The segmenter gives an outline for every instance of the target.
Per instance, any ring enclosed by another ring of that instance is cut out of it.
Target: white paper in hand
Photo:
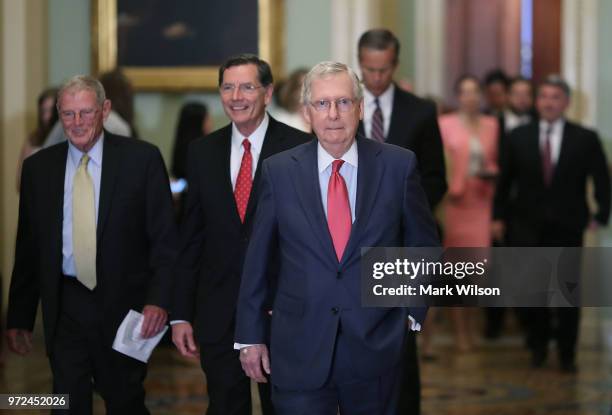
[[[167,331],[168,327],[166,326],[156,335],[150,338],[145,339],[141,337],[141,332],[144,316],[134,310],[130,310],[121,324],[118,330],[112,347],[115,350],[133,358],[146,363],[150,357],[153,350]]]

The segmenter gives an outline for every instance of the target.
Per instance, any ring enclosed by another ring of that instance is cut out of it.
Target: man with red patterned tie
[[[250,238],[254,214],[257,208],[258,180],[261,162],[269,156],[310,140],[310,136],[275,120],[266,113],[266,107],[272,99],[273,79],[269,64],[255,56],[246,54],[231,58],[219,69],[219,90],[224,109],[231,123],[191,145],[189,150],[187,172],[188,187],[184,221],[181,227],[181,251],[177,265],[174,298],[171,317],[173,342],[184,357],[199,358],[205,373],[209,398],[208,415],[251,415],[250,379],[243,373],[233,342],[235,312],[244,255]],[[272,414],[268,388],[263,383],[260,388],[263,414]],[[273,285],[277,270],[272,263],[267,275]],[[272,308],[264,303],[262,307]]]
[[[540,119],[514,129],[507,139],[501,160],[501,169],[495,197],[493,232],[497,239],[505,238],[506,243],[511,246],[556,247],[580,247],[583,243],[583,234],[588,225],[592,228],[608,224],[611,199],[608,163],[597,133],[565,118],[565,113],[570,103],[570,88],[564,80],[553,74],[540,83],[535,102]],[[546,364],[549,342],[554,333],[557,341],[559,364],[563,372],[574,373],[577,369],[575,360],[580,316],[580,309],[573,307],[551,309],[542,307],[528,310],[528,343],[532,353],[532,367],[539,368]],[[592,179],[597,210],[593,213],[589,210],[587,196],[587,184]],[[553,327],[553,313],[557,318],[558,327]]]
[[[400,364],[409,319],[413,328],[422,323],[427,310],[415,308],[366,308],[361,306],[361,248],[380,246],[437,246],[439,242],[426,197],[420,183],[415,155],[411,151],[395,146],[356,137],[359,120],[363,117],[363,90],[355,73],[343,63],[323,62],[314,67],[305,77],[302,93],[303,112],[317,136],[316,140],[267,159],[263,164],[258,206],[252,237],[247,251],[239,296],[235,339],[245,373],[258,382],[266,382],[268,373],[272,384],[272,398],[276,412],[281,415],[310,414],[342,414],[395,415]],[[273,306],[269,355],[266,343],[266,301],[271,289],[266,279],[267,269],[275,260],[281,263]]]

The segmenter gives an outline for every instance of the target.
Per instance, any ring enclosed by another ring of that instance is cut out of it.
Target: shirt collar
[[[103,146],[104,136],[104,132],[102,132],[99,138],[91,149],[87,153],[90,159],[96,166],[101,167],[102,165]],[[76,147],[68,139],[69,152],[69,156],[74,166],[77,168],[84,153]]]
[[[540,132],[545,133],[549,127],[550,125],[551,129],[551,133],[554,134],[559,133],[562,129],[565,121],[563,117],[560,118],[550,123],[544,120],[540,120],[539,124]]]
[[[378,97],[380,106],[391,106],[392,104],[395,87],[394,83],[391,83],[387,89]],[[363,88],[364,92],[365,106],[374,106],[376,97],[366,88]]]
[[[251,145],[252,150],[254,150],[258,153],[260,153],[269,123],[269,117],[266,111],[262,121],[256,129],[250,136],[246,137],[240,133],[236,125],[232,122],[232,137],[231,135],[232,147],[237,149],[241,147],[244,139],[248,138]]]
[[[332,163],[336,159],[329,154],[321,145],[319,141],[317,146],[318,166],[319,173],[321,173],[327,169]],[[346,163],[354,167],[358,167],[358,160],[357,147],[356,140],[354,140],[350,148],[341,158]]]

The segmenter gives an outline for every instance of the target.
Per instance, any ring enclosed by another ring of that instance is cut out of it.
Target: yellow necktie
[[[76,267],[77,279],[84,285],[92,291],[96,285],[96,232],[95,199],[93,183],[92,179],[87,170],[87,165],[90,159],[88,155],[84,154],[81,159],[73,181],[72,205],[73,209],[73,253]]]

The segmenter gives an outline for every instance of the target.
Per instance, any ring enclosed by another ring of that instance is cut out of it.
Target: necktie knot
[[[339,173],[339,171],[344,162],[344,160],[340,159],[336,160],[334,160],[332,164],[332,175],[336,173]]]
[[[376,109],[380,109],[380,104],[379,97],[376,97],[375,100]]]
[[[87,155],[89,154],[83,154],[83,155],[80,160],[79,167],[84,167],[86,168],[90,159],[91,158]]]
[[[552,133],[552,128],[553,130],[552,124],[549,124],[546,129],[545,132],[547,138],[551,138],[550,137]]]
[[[245,138],[242,143],[242,144],[244,148],[245,152],[249,152],[251,147],[251,144],[248,138]]]

